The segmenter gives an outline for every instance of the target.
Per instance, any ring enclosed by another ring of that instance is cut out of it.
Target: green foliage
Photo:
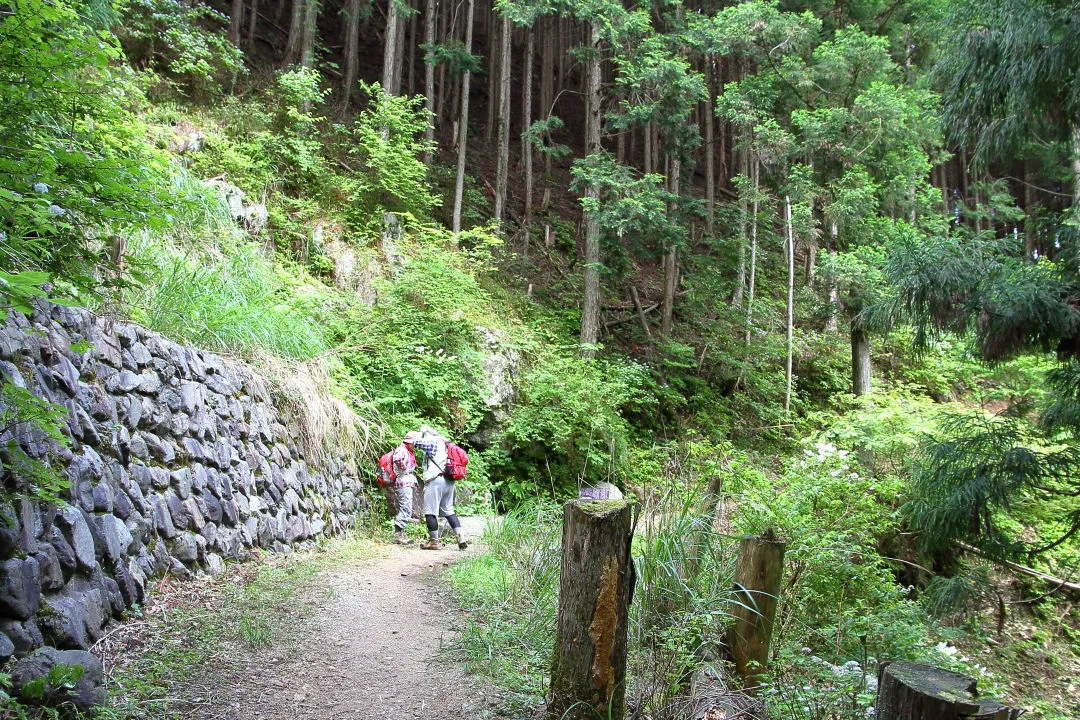
[[[631,426],[621,414],[645,399],[639,391],[645,378],[643,368],[624,361],[580,358],[572,348],[561,351],[543,349],[532,358],[519,383],[519,395],[502,435],[505,450],[492,457],[491,462],[505,479],[495,486],[505,502],[520,500],[538,493],[558,495],[592,482],[618,480],[625,468]]]
[[[142,99],[127,70],[115,62],[122,57],[116,39],[93,25],[77,3],[22,0],[7,4],[0,20],[0,114],[6,121],[0,125],[0,264],[6,272],[0,293],[2,307],[25,302],[42,283],[39,274],[16,278],[23,271],[46,272],[63,294],[94,294],[102,284],[115,284],[116,259],[107,252],[119,238],[141,228],[160,227],[164,219],[161,208],[182,206],[184,198],[169,187],[166,158],[146,145],[143,125],[135,113]],[[99,268],[110,272],[104,277],[97,274]]]
[[[70,482],[53,467],[50,458],[37,450],[32,456],[25,447],[31,444],[38,447],[67,446],[71,440],[60,430],[66,427],[67,409],[41,398],[8,378],[3,378],[0,384],[0,439],[0,473],[3,477],[4,492],[38,501],[60,502]]]
[[[179,0],[130,0],[122,5],[122,15],[117,25],[117,31],[129,59],[136,66],[152,70],[176,90],[196,99],[205,99],[232,85],[238,75],[244,72],[242,53],[228,41],[223,31],[228,25],[228,17],[207,5],[186,3]]]

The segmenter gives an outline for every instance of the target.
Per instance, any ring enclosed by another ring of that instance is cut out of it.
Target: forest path
[[[453,563],[476,554],[475,544],[463,553],[451,544],[438,551],[422,551],[418,545],[391,548],[385,556],[328,570],[318,590],[328,595],[314,614],[288,630],[293,641],[245,662],[243,670],[214,689],[191,716],[206,720],[406,720],[414,718],[481,718],[491,715],[498,702],[494,690],[465,675],[457,664],[439,660],[441,648],[454,635],[450,625],[455,613],[440,574]],[[484,518],[462,518],[469,542],[475,542],[483,532]]]

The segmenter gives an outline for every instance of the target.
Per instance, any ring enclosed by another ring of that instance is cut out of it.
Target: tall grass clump
[[[523,504],[486,529],[483,540],[491,548],[488,553],[456,565],[448,573],[459,603],[470,612],[458,640],[469,670],[484,675],[513,694],[511,699],[525,707],[536,703],[545,693],[554,635],[559,588],[561,509],[555,504],[535,502]]]
[[[269,353],[283,358],[305,360],[326,349],[327,343],[320,329],[292,299],[285,289],[285,284],[257,244],[241,239],[224,253],[213,247],[185,246],[171,239],[143,237],[134,243],[132,250],[144,280],[125,297],[132,319],[178,341],[217,351],[248,357]]]

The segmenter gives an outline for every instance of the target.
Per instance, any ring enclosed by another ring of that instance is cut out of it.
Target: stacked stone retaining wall
[[[0,524],[0,659],[24,654],[44,644],[62,648],[86,648],[99,638],[109,620],[144,600],[148,579],[168,573],[220,572],[226,559],[241,559],[255,547],[280,551],[341,529],[361,506],[360,483],[354,466],[342,456],[306,457],[296,424],[276,405],[265,384],[250,368],[212,353],[181,346],[134,324],[104,320],[85,310],[42,304],[30,317],[11,311],[0,326],[0,375],[67,410],[68,447],[60,447],[27,424],[6,429],[0,441],[16,440],[28,454],[61,469],[70,484],[67,501],[58,505],[19,499],[5,501],[0,509],[8,522]]]

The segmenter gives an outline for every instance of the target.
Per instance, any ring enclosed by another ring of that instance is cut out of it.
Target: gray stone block
[[[40,568],[37,560],[31,556],[24,559],[12,558],[0,564],[0,614],[22,620],[28,620],[37,612],[40,600]]]
[[[191,495],[193,483],[193,474],[190,468],[185,467],[170,473],[171,486],[175,489],[177,495],[182,499],[186,499]]]
[[[112,394],[124,394],[129,393],[140,387],[140,376],[129,370],[123,370],[118,373],[108,378],[105,384],[106,390]]]
[[[86,522],[82,511],[69,506],[62,509],[57,519],[65,534],[65,538],[72,549],[78,569],[89,572],[97,567],[94,537]],[[62,549],[57,547],[58,554]]]
[[[73,549],[61,531],[58,527],[53,527],[47,533],[45,538],[49,545],[55,550],[57,559],[59,563],[65,579],[70,578],[77,568],[77,563]]]
[[[125,557],[133,541],[133,537],[124,521],[114,515],[109,514],[98,516],[95,520],[99,527],[100,532],[104,540],[104,557],[115,566],[121,559]]]
[[[35,621],[21,621],[13,619],[0,619],[0,631],[10,639],[14,646],[16,656],[22,656],[41,646],[44,641],[40,628]]]
[[[155,395],[159,393],[163,386],[162,382],[157,373],[151,370],[145,370],[139,376],[138,391],[143,394],[150,395]]]
[[[57,708],[73,706],[83,712],[89,712],[92,708],[104,704],[106,698],[101,661],[91,653],[80,650],[61,651],[45,646],[19,661],[11,671],[12,694],[22,697],[25,701]],[[79,678],[73,682],[52,684],[46,681],[54,668],[60,666],[82,669],[72,671],[70,678]],[[35,692],[32,697],[24,692],[27,686],[39,679],[46,680],[44,692],[39,699]]]
[[[181,561],[186,563],[195,562],[198,558],[198,545],[195,535],[189,532],[184,532],[177,536],[171,544],[171,552],[172,556]]]
[[[155,496],[152,501],[153,507],[152,513],[154,522],[154,526],[158,534],[162,537],[169,539],[173,538],[177,533],[168,504],[162,496]]]
[[[34,553],[34,557],[37,561],[40,569],[40,590],[48,592],[56,591],[64,587],[65,579],[63,569],[59,557],[59,553],[53,545],[47,542],[41,542]]]
[[[0,632],[0,664],[6,663],[15,653],[15,646],[11,639],[4,633]]]
[[[111,486],[106,483],[102,482],[92,488],[92,502],[90,510],[94,512],[107,513],[113,512],[114,506],[113,498],[114,492]]]

